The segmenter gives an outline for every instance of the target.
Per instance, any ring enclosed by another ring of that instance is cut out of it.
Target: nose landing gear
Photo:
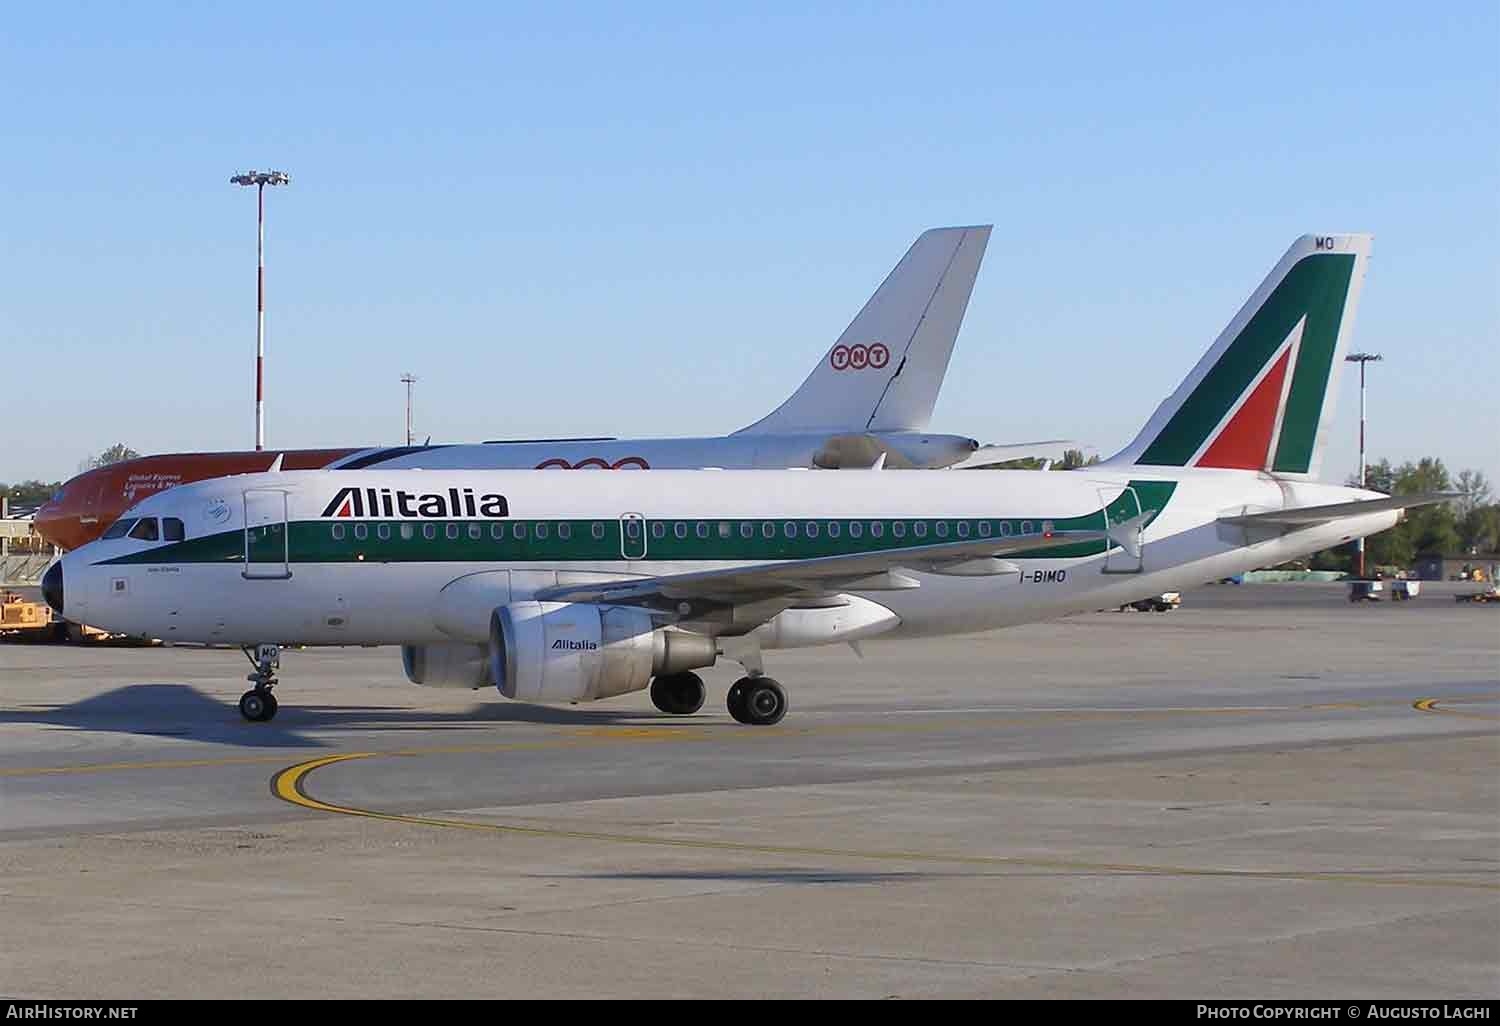
[[[278,703],[272,692],[277,683],[275,671],[279,666],[279,646],[274,644],[263,644],[255,647],[253,654],[250,648],[244,648],[245,655],[257,669],[245,678],[255,686],[241,696],[238,705],[241,715],[250,722],[266,722],[274,718],[278,710]]]

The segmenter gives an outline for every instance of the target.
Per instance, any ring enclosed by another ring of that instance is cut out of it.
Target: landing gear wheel
[[[244,718],[251,722],[265,722],[274,718],[278,710],[278,703],[271,692],[257,688],[246,692],[239,701],[239,710]]]
[[[739,722],[751,725],[765,726],[777,724],[785,716],[788,706],[787,694],[778,682],[768,677],[742,678],[731,687],[726,702],[730,715]]]
[[[729,690],[726,696],[726,706],[732,717],[737,721],[742,723],[746,722],[744,707],[744,693],[746,685],[750,683],[751,679],[747,677],[736,681]]]
[[[650,695],[653,702],[660,711],[675,715],[689,715],[698,711],[704,703],[706,692],[702,679],[696,673],[686,672],[655,677],[650,688]]]

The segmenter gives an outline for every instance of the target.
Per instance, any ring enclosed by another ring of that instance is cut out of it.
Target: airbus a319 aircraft
[[[991,225],[930,229],[916,241],[791,398],[761,420],[728,436],[636,439],[585,438],[386,448],[164,454],[138,458],[91,470],[69,480],[37,514],[34,528],[52,543],[69,550],[100,537],[124,511],[147,496],[192,481],[267,470],[404,468],[447,469],[557,468],[578,469],[868,467],[883,456],[887,466],[929,468],[1055,453],[1067,444],[1061,439],[982,448],[972,437],[926,433],[989,237]]]
[[[966,473],[715,471],[556,475],[532,471],[312,471],[249,475],[185,485],[139,503],[102,539],[65,556],[43,579],[47,601],[69,619],[161,639],[244,644],[257,666],[239,708],[250,721],[274,717],[277,643],[402,646],[406,674],[415,683],[441,687],[496,686],[508,698],[534,702],[584,702],[646,689],[664,713],[694,713],[705,700],[698,670],[724,657],[747,670],[728,692],[728,712],[744,724],[776,724],[788,709],[785,689],[764,673],[763,650],[983,630],[1114,605],[1280,562],[1388,528],[1410,507],[1438,497],[1394,497],[1315,481],[1369,251],[1367,235],[1301,237],[1132,443],[1104,463],[1069,472],[998,471]]]

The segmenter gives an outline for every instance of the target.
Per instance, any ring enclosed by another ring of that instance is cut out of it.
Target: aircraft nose
[[[44,575],[41,586],[44,599],[49,606],[60,615],[64,612],[64,591],[62,562],[58,561],[49,568]]]

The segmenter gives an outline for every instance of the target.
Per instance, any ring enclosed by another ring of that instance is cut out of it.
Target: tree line
[[[1367,565],[1409,568],[1417,555],[1425,553],[1490,555],[1500,552],[1500,502],[1496,502],[1490,484],[1482,472],[1466,469],[1453,476],[1440,458],[1428,457],[1395,466],[1387,458],[1367,466],[1365,488],[1387,494],[1400,495],[1455,491],[1460,496],[1453,501],[1408,510],[1405,519],[1394,528],[1365,539]],[[1318,553],[1311,561],[1315,569],[1350,569],[1354,548],[1351,544]],[[1357,488],[1360,482],[1353,476],[1346,483]]]

